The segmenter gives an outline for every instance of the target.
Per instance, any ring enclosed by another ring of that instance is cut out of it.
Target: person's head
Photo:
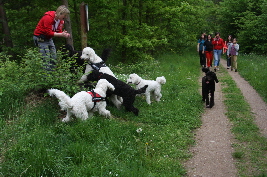
[[[210,33],[207,37],[207,40],[212,40],[212,35]]]
[[[205,39],[205,33],[203,33],[201,34],[199,39]]]
[[[236,44],[237,43],[237,39],[235,38],[233,38],[233,44]]]
[[[228,35],[228,39],[227,37],[228,42],[232,41],[232,35]]]
[[[216,38],[220,38],[220,33],[218,32],[216,32],[215,35]]]
[[[66,17],[70,12],[66,6],[64,5],[62,5],[58,7],[56,11],[56,19],[64,20],[65,17],[66,19]]]

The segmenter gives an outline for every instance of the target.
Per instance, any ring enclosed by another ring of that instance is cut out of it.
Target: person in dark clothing
[[[203,47],[205,40],[205,34],[203,33],[198,40],[197,48],[197,52],[199,53],[200,60],[200,64],[203,68],[204,67],[206,66],[206,62],[205,51],[204,52]]]
[[[207,39],[204,43],[203,47],[203,51],[205,48],[205,51],[206,61],[207,59],[206,64],[206,65],[209,69],[212,65],[213,57],[213,47],[212,40],[212,36],[209,34],[207,37]]]

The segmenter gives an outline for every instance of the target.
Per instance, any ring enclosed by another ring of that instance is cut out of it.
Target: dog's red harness
[[[96,94],[93,90],[86,93],[89,93],[92,97],[92,101],[95,102],[105,101],[106,100],[105,97],[101,97],[97,92]]]
[[[86,93],[90,94],[92,96],[92,100],[94,103],[94,105],[92,109],[91,110],[95,107],[96,103],[96,102],[105,101],[106,101],[106,98],[105,97],[101,97],[97,92],[96,94],[93,90]]]

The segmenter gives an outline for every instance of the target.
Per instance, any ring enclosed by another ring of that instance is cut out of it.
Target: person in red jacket
[[[64,23],[64,19],[70,12],[66,6],[62,5],[58,7],[56,11],[49,11],[45,13],[38,23],[34,31],[34,34],[33,39],[36,46],[39,47],[39,50],[43,57],[44,63],[44,69],[51,71],[55,68],[56,62],[55,64],[56,58],[56,49],[52,38],[55,37],[63,37],[67,38],[71,36],[70,35],[67,31],[63,30]]]
[[[216,70],[219,70],[219,67],[221,55],[223,51],[224,43],[224,41],[221,37],[220,39],[220,34],[221,33],[217,32],[216,31],[215,36],[212,42],[213,46],[214,63],[214,68],[215,66],[214,70],[216,73]]]

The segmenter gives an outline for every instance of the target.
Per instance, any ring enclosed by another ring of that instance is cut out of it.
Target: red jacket
[[[218,39],[220,40],[214,40],[216,41],[213,40],[212,42],[214,51],[215,50],[222,50],[224,46],[224,40],[221,38]]]
[[[55,32],[60,33],[61,33],[63,28],[64,22],[63,20],[60,21],[58,26],[57,29],[54,29],[55,21],[55,11],[49,11],[44,14],[44,15],[40,20],[37,25],[34,31],[34,35],[38,36],[42,34],[45,35],[46,38],[49,39],[53,37]]]

